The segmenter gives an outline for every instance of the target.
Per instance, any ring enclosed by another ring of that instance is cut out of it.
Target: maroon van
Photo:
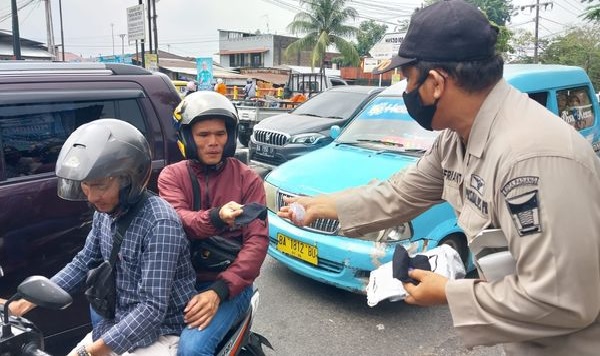
[[[149,140],[153,156],[150,188],[155,191],[158,172],[166,165],[181,159],[176,143],[176,133],[172,123],[172,112],[181,99],[169,78],[165,74],[151,72],[136,66],[121,64],[30,62],[24,61],[0,61],[0,176],[0,298],[8,298],[15,292],[17,285],[27,277],[33,275],[52,276],[71,260],[82,247],[90,227],[93,212],[86,203],[66,201],[57,197],[54,169],[57,156],[64,141],[79,125],[101,118],[116,118],[133,123]],[[35,323],[45,335],[46,352],[62,355],[90,330],[89,307],[82,293],[74,298],[74,303],[65,311],[52,311],[39,308],[27,314],[27,318]]]

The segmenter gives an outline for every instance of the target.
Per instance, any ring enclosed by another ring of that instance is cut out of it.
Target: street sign
[[[127,21],[128,31],[127,38],[128,36],[128,41],[143,40],[145,39],[145,32],[144,9],[144,4],[132,6],[126,9],[127,13]]]
[[[372,58],[381,60],[386,59],[390,59],[392,56],[397,55],[400,45],[404,38],[407,33],[389,33],[384,35],[384,37],[369,50],[369,52]]]
[[[159,71],[158,64],[158,55],[156,54],[149,53],[145,53],[144,57],[145,59],[145,65],[146,69],[153,72],[157,72]]]
[[[379,64],[380,60],[372,58],[364,58],[363,65],[363,73],[372,73],[373,69]]]

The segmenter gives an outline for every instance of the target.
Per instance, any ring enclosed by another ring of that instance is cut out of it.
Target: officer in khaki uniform
[[[413,167],[392,176],[389,180],[330,195],[289,199],[303,205],[306,211],[302,224],[308,224],[318,217],[339,219],[344,235],[353,236],[383,229],[411,219],[442,200],[448,201],[454,208],[471,247],[484,244],[478,234],[486,229],[499,228],[508,250],[513,272],[492,282],[481,279],[449,280],[432,272],[415,270],[409,276],[422,282],[418,285],[405,284],[408,303],[427,305],[448,303],[456,330],[467,346],[503,344],[507,355],[600,355],[600,162],[587,141],[568,125],[543,107],[508,85],[502,78],[502,58],[494,53],[497,31],[477,9],[461,0],[444,0],[425,8],[414,15],[398,56],[377,69],[382,72],[399,66],[408,82],[404,100],[410,115],[426,129],[443,130],[431,149]],[[278,215],[295,220],[293,213],[283,206]]]

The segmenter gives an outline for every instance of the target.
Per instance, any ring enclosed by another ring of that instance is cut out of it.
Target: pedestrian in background
[[[186,92],[184,96],[184,97],[188,95],[197,91],[197,86],[195,81],[188,81],[188,82],[186,85]]]
[[[225,95],[227,94],[227,88],[225,84],[221,78],[218,78],[216,83],[214,87],[214,91],[220,93],[220,94]]]
[[[244,99],[248,99],[256,97],[256,85],[253,80],[252,78],[248,78],[244,87]]]

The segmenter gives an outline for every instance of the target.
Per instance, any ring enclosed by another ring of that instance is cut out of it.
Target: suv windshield
[[[369,94],[365,93],[334,91],[326,91],[311,98],[293,111],[293,114],[302,115],[347,119],[355,112],[357,108]]]
[[[367,105],[357,117],[351,121],[335,142],[339,143],[366,146],[370,148],[401,152],[424,152],[431,147],[439,132],[433,132],[425,130],[408,115],[406,108],[401,97],[377,97]]]

